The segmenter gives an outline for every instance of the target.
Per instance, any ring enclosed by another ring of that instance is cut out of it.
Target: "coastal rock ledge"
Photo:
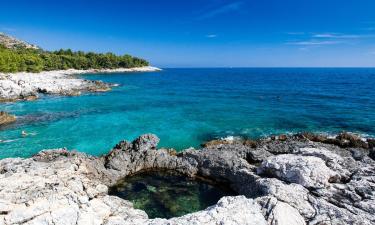
[[[107,155],[96,157],[64,149],[42,151],[29,159],[13,158],[0,160],[0,225],[7,224],[107,224],[249,224],[296,225],[309,224],[314,225],[375,224],[375,163],[373,159],[373,142],[365,147],[345,147],[310,140],[302,135],[284,136],[260,140],[250,145],[245,142],[228,142],[211,145],[199,150],[189,149],[178,153],[168,149],[157,149],[158,139],[155,135],[146,134],[131,142],[123,141],[116,145]],[[126,176],[146,170],[172,170],[191,177],[203,177],[224,185],[229,185],[239,196],[222,197],[217,204],[204,210],[180,217],[168,219],[149,219],[144,211],[137,209],[128,201],[115,196],[108,195],[108,189]]]
[[[155,67],[148,66],[144,67],[129,68],[107,69],[101,69],[79,70],[72,69],[55,71],[46,71],[38,73],[23,72],[13,73],[0,73],[0,102],[8,102],[20,100],[34,100],[38,98],[39,94],[46,94],[57,95],[74,96],[79,95],[83,92],[100,92],[109,91],[114,84],[110,84],[97,80],[89,80],[74,76],[80,74],[103,73],[114,73],[137,72],[148,72],[159,71],[160,69]]]

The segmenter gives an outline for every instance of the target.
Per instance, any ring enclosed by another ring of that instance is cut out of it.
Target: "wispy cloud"
[[[3,26],[5,27],[0,27],[0,30],[6,32],[12,32],[16,31],[16,29],[11,27],[7,27]]]
[[[303,35],[306,33],[304,32],[286,32],[286,34],[291,35]]]
[[[320,33],[306,33],[302,37],[302,34],[299,39],[295,35],[299,33],[300,32],[293,32],[287,34],[293,35],[295,40],[290,41],[286,42],[286,44],[291,45],[301,46],[303,47],[299,49],[307,50],[306,49],[314,47],[334,45],[343,44],[358,44],[361,40],[375,38],[375,35],[370,33],[352,34],[336,33],[332,32]]]
[[[307,41],[301,41],[291,42],[287,42],[287,44],[291,45],[308,46],[314,46],[329,45],[333,45],[342,43],[344,42],[336,41],[325,41],[313,40],[309,40]]]
[[[362,30],[369,31],[375,31],[375,27],[365,27],[367,28],[362,28]]]
[[[318,34],[315,34],[311,36],[314,38],[322,38],[339,39],[352,39],[364,37],[364,35],[357,35],[347,34],[331,33],[322,33]]]
[[[238,2],[233,2],[228,4],[222,5],[211,10],[207,11],[203,13],[199,16],[198,15],[197,20],[202,20],[212,18],[218,16],[218,15],[226,13],[240,10],[243,3],[242,1],[236,1]]]
[[[300,36],[304,35],[309,38],[314,39],[351,39],[370,38],[374,38],[375,36],[375,34],[369,33],[351,34],[339,33],[329,32],[323,33],[319,33],[307,32],[309,33],[303,32],[286,32],[286,34],[293,36]],[[375,27],[371,28],[367,28],[368,30],[369,31],[374,30],[375,32]]]
[[[215,38],[218,36],[215,34],[209,34],[204,37],[208,38]]]

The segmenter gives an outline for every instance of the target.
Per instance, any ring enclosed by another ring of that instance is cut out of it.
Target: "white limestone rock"
[[[258,202],[262,205],[263,213],[266,218],[269,225],[305,225],[306,223],[303,217],[299,214],[298,210],[292,207],[288,204],[277,200],[276,198],[272,197],[261,197],[263,198],[258,198],[257,201]]]
[[[262,164],[258,169],[258,174],[266,174],[280,179],[287,182],[296,183],[301,185],[307,188],[323,188],[328,186],[330,181],[331,182],[335,181],[339,179],[339,175],[326,166],[325,162],[321,159],[316,157],[310,156],[304,156],[288,154],[279,155],[270,157],[262,163]]]
[[[188,150],[177,154],[164,149],[156,150],[158,139],[155,135],[144,135],[132,142],[121,141],[109,154],[102,157],[93,157],[82,153],[72,152],[62,149],[43,151],[28,159],[17,158],[0,160],[0,225],[21,224],[40,224],[69,225],[104,224],[108,225],[123,224],[270,224],[280,225],[327,224],[333,225],[350,224],[375,224],[375,219],[375,162],[365,155],[361,161],[353,159],[347,150],[323,144],[313,144],[302,140],[266,141],[267,148],[261,145],[255,149],[241,144],[231,144],[199,150]],[[215,182],[225,182],[240,195],[232,197],[224,197],[216,204],[206,209],[177,218],[165,219],[149,219],[146,212],[134,208],[131,202],[108,194],[108,188],[127,175],[144,170],[166,170],[176,171],[191,177],[200,176],[211,179]],[[262,163],[252,161],[247,152],[260,150],[269,151],[258,158]],[[273,155],[273,146],[283,152],[283,155]],[[341,182],[342,176],[340,172],[350,173],[344,177],[346,182]]]

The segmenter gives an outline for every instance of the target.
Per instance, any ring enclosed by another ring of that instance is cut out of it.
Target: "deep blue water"
[[[280,133],[306,131],[335,133],[344,130],[375,136],[375,69],[277,69],[245,68],[243,69],[166,69],[161,72],[121,74],[106,74],[84,75],[89,79],[96,79],[121,84],[110,92],[87,94],[77,97],[44,96],[39,101],[0,104],[0,109],[16,114],[19,118],[17,123],[1,128],[0,140],[14,140],[8,143],[0,143],[0,158],[8,157],[29,156],[42,149],[64,147],[97,155],[105,153],[121,140],[131,140],[144,133],[156,133],[161,139],[160,146],[182,149],[192,146],[197,147],[204,141],[214,138],[230,136],[246,136],[254,138]],[[36,136],[21,137],[21,130],[36,132]]]

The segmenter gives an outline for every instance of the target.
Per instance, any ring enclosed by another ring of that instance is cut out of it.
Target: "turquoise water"
[[[192,179],[182,175],[180,175],[165,171],[166,172],[147,172],[128,177],[122,180],[116,185],[109,190],[109,194],[117,196],[132,202],[135,208],[144,210],[148,214],[149,218],[168,218],[181,216],[190,213],[205,209],[210,206],[216,204],[221,197],[226,196],[236,195],[236,193],[226,188],[220,188],[212,185],[201,180]]]
[[[182,149],[192,146],[197,147],[204,141],[214,138],[230,136],[246,136],[254,138],[273,134],[304,131],[327,132],[350,131],[375,136],[375,69],[249,69],[166,69],[161,72],[121,74],[106,74],[84,75],[89,79],[96,79],[121,84],[110,92],[89,94],[76,97],[43,96],[39,101],[1,104],[0,109],[18,115],[18,123],[1,128],[0,140],[13,140],[7,143],[0,143],[0,158],[21,156],[25,157],[35,153],[42,149],[64,147],[98,155],[105,153],[121,140],[131,140],[144,133],[156,133],[161,139],[160,146]],[[36,136],[21,137],[21,130],[36,132]]]

